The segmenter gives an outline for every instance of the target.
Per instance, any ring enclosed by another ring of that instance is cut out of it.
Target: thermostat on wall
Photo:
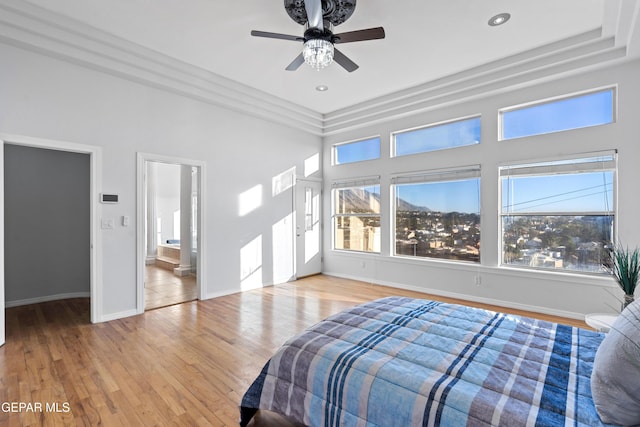
[[[118,203],[119,196],[116,194],[107,194],[101,193],[100,196],[100,201],[103,203],[109,203],[114,204]]]

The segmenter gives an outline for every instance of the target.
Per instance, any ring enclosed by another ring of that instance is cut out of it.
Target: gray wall
[[[73,153],[6,144],[5,151],[5,299],[7,304],[52,299],[90,292],[90,159],[88,154]]]

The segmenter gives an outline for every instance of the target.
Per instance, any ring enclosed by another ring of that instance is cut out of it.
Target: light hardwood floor
[[[158,267],[154,265],[147,265],[145,268],[145,310],[153,309],[197,299],[197,290],[196,277],[191,275],[182,277],[176,276],[172,271]]]
[[[94,325],[89,323],[89,299],[74,299],[6,309],[6,344],[0,348],[0,402],[42,404],[43,412],[13,412],[0,410],[0,426],[73,425],[135,426],[140,425],[193,425],[238,426],[238,406],[242,395],[269,357],[287,338],[326,317],[348,307],[383,296],[398,295],[437,299],[429,295],[320,275],[289,283],[205,301],[195,301],[150,311],[141,315]],[[554,317],[536,315],[546,319],[586,327],[585,323]],[[45,412],[47,403],[57,403],[61,412]],[[536,316],[535,314],[502,309],[507,312]],[[70,411],[64,413],[66,403]]]

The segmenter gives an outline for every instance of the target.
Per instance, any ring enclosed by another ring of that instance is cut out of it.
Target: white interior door
[[[321,232],[320,211],[322,182],[313,180],[298,179],[296,183],[296,195],[295,199],[296,215],[296,277],[299,278],[320,273],[322,268]]]

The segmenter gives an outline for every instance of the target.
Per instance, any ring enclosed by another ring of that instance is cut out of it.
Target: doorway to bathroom
[[[202,208],[201,193],[203,165],[198,162],[139,154],[139,184],[142,188],[138,202],[139,206],[139,228],[138,249],[139,256],[138,293],[139,297],[138,312],[191,301],[201,298],[202,285],[201,274],[201,214]]]

